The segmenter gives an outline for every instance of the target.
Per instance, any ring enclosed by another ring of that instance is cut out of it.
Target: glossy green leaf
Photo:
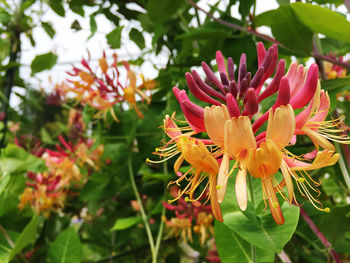
[[[51,69],[56,63],[58,56],[52,53],[53,52],[48,52],[48,53],[37,55],[34,59],[31,64],[31,74],[33,75],[37,73],[42,71]]]
[[[82,258],[82,246],[78,235],[73,227],[69,227],[69,228],[62,232],[50,246],[46,260],[46,262],[51,263],[77,263],[81,262]]]
[[[350,31],[350,22],[343,16],[338,13],[331,10],[330,9],[315,5],[302,3],[292,3],[291,7],[297,16],[300,21],[314,32],[323,34],[329,37],[340,40],[345,42],[350,43],[350,36],[348,32]]]
[[[96,33],[97,29],[97,24],[95,18],[95,14],[91,14],[90,17],[90,27],[91,33],[89,37],[90,38]]]
[[[113,231],[119,230],[123,230],[129,228],[134,225],[140,222],[141,221],[140,217],[134,216],[136,217],[131,217],[121,218],[117,219],[114,225],[111,229]]]
[[[221,262],[224,263],[238,262],[243,263],[252,263],[251,249],[251,245],[228,227],[224,224],[218,221],[215,221],[215,241],[220,258]],[[256,248],[256,262],[273,262],[275,257],[274,252],[267,248],[263,250],[263,249]]]
[[[135,43],[141,50],[145,48],[145,41],[143,36],[141,32],[135,28],[132,28],[129,34],[130,39],[134,42],[135,42]]]
[[[120,48],[121,40],[121,35],[123,27],[124,26],[120,26],[116,28],[108,34],[106,36],[108,44],[111,45],[112,48]]]
[[[290,206],[285,202],[282,206],[282,211],[285,221],[284,225],[276,225],[268,208],[261,214],[256,215],[256,210],[250,201],[248,203],[248,207],[244,213],[239,209],[236,200],[235,192],[231,190],[226,192],[225,198],[222,204],[222,209],[224,221],[223,223],[227,226],[243,239],[262,249],[268,249],[276,253],[279,253],[292,236],[296,228],[299,217],[299,208],[295,206]],[[234,178],[230,178],[227,189],[234,189]],[[262,192],[260,194],[262,197]]]

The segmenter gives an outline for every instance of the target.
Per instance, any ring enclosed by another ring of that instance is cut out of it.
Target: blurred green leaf
[[[31,64],[31,74],[33,75],[37,73],[42,71],[51,69],[56,63],[58,57],[54,54],[51,52],[43,54],[39,55],[38,55],[34,58]]]
[[[132,28],[129,34],[130,39],[138,46],[141,50],[145,48],[145,41],[143,35],[140,31],[135,28]]]
[[[90,17],[90,27],[91,33],[89,37],[87,38],[89,39],[96,33],[97,29],[97,24],[95,18],[95,14],[91,14]]]
[[[119,26],[106,35],[107,41],[110,46],[111,44],[111,47],[116,49],[119,48],[120,48],[121,40],[121,35],[123,27],[124,26]]]
[[[350,30],[350,22],[344,17],[338,13],[331,10],[330,9],[315,5],[302,3],[294,3],[290,5],[300,21],[314,32],[323,34],[323,35],[349,43],[350,43],[350,36],[348,33]]]
[[[75,13],[83,17],[84,17],[85,12],[84,11],[83,5],[86,4],[87,1],[81,0],[70,0],[68,3],[71,10]]]
[[[114,225],[111,229],[111,231],[123,230],[129,228],[138,223],[141,221],[141,218],[137,216],[133,217],[131,217],[121,218],[117,219]]]
[[[41,159],[27,152],[23,149],[13,144],[9,144],[6,148],[1,150],[0,167],[2,175],[8,175],[18,173],[23,173],[28,171],[39,172],[46,170],[45,162]]]
[[[22,249],[30,244],[32,244],[35,242],[37,234],[38,218],[39,217],[35,216],[32,219],[24,229],[17,239],[14,243],[14,246],[13,250],[10,255],[10,258],[12,258],[22,250]]]
[[[312,42],[313,32],[298,19],[291,6],[287,5],[282,5],[277,9],[268,11],[257,16],[254,20],[255,25],[258,26],[265,25],[270,26],[274,37],[288,48],[293,51],[302,56],[306,56],[310,54],[312,49]]]
[[[331,53],[335,55],[344,55],[349,52],[350,52],[350,44],[334,39],[330,38],[324,38],[320,39],[322,47],[323,53],[325,54],[329,54]]]
[[[81,243],[79,237],[73,227],[69,227],[69,228],[62,232],[50,246],[46,260],[46,262],[51,263],[77,263],[81,262],[82,258],[82,248]]]
[[[53,28],[51,23],[47,22],[41,22],[41,24],[46,33],[48,34],[50,38],[53,38],[55,34],[55,32],[54,28]]]
[[[54,12],[60,16],[64,17],[65,15],[65,11],[64,7],[63,0],[50,0],[49,3],[49,5]]]

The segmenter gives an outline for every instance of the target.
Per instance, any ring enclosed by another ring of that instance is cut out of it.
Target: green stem
[[[128,167],[130,179],[132,187],[134,193],[140,208],[140,211],[141,215],[146,231],[149,242],[150,247],[152,256],[152,262],[156,262],[154,242],[149,223],[145,212],[143,206],[137,187],[135,182],[132,165],[132,161],[131,154],[129,154],[128,163]]]
[[[249,174],[247,175],[248,177],[249,190],[250,196],[250,200],[252,203],[254,207],[254,211],[255,209],[255,203],[254,196],[253,185],[252,178]],[[256,263],[257,262],[256,259],[256,248],[252,243],[251,245],[251,255],[252,263]]]
[[[334,143],[336,150],[339,153],[340,157],[338,163],[343,175],[345,183],[346,183],[348,190],[350,190],[350,176],[348,171],[343,157],[342,152],[340,148],[338,143]]]

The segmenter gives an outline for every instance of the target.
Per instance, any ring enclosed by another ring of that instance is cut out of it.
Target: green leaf
[[[130,39],[138,46],[141,50],[145,48],[145,41],[143,35],[140,31],[135,28],[132,28],[129,34]]]
[[[71,10],[77,14],[83,17],[84,17],[84,11],[83,6],[85,1],[81,0],[70,0],[68,3]]]
[[[65,10],[63,4],[63,0],[50,0],[49,3],[50,8],[57,14],[62,17],[66,16],[65,15]]]
[[[73,227],[69,227],[69,228],[62,232],[50,246],[46,260],[46,262],[51,263],[77,263],[81,262],[82,258],[82,246],[79,237]]]
[[[220,259],[222,263],[240,262],[241,263],[252,263],[251,252],[251,245],[246,241],[236,234],[229,228],[224,224],[218,221],[215,221],[215,241]],[[268,249],[262,249],[256,248],[256,258],[257,262],[274,262],[274,252]]]
[[[299,208],[295,206],[289,206],[289,204],[285,202],[281,208],[285,221],[284,225],[277,225],[274,221],[268,209],[260,215],[256,215],[256,209],[249,201],[246,211],[243,213],[238,207],[236,200],[235,191],[227,191],[222,205],[221,203],[224,221],[223,223],[236,233],[239,236],[255,246],[264,250],[268,247],[273,252],[278,253],[282,250],[284,246],[291,238],[296,228],[299,217]],[[229,178],[227,189],[234,189],[234,178]],[[262,191],[259,195],[262,196]]]
[[[290,50],[302,56],[307,56],[311,53],[312,47],[312,42],[313,32],[300,21],[293,11],[293,9],[288,5],[282,5],[277,9],[272,11],[268,11],[257,16],[254,21],[257,26],[261,25],[265,25],[270,26],[274,37],[284,45]]]
[[[57,59],[57,55],[56,55],[51,52],[43,54],[42,54],[35,57],[31,64],[31,70],[32,70],[31,74],[33,75],[37,73],[42,71],[51,69],[56,63]]]
[[[344,55],[349,52],[350,52],[350,44],[348,44],[338,40],[330,38],[324,38],[320,39],[322,47],[323,53],[326,54],[332,53],[338,55]]]
[[[37,234],[38,218],[37,216],[34,216],[32,219],[24,229],[18,238],[15,242],[15,246],[14,246],[13,250],[10,255],[10,258],[12,258],[18,253],[25,247],[29,245],[29,244],[33,244],[35,242]]]
[[[87,38],[90,38],[96,33],[97,29],[97,24],[95,18],[95,14],[91,14],[90,17],[90,25],[91,35]]]
[[[41,159],[25,151],[24,149],[12,144],[8,144],[6,148],[1,151],[0,166],[0,170],[2,175],[6,175],[18,173],[24,173],[28,171],[37,172],[41,172],[46,169],[45,162]]]
[[[182,6],[186,4],[184,0],[179,0],[175,1],[171,0],[164,0],[160,1],[156,0],[148,0],[146,6],[147,14],[152,22],[155,24],[160,24],[160,25],[167,20],[168,20],[175,16],[177,12]]]
[[[346,18],[339,14],[327,8],[324,8],[320,6],[310,4],[298,3],[294,3],[290,5],[293,10],[299,19],[302,23],[313,31],[313,32],[320,33],[326,36],[346,42],[350,44],[350,34],[348,33],[350,30],[350,22]]]
[[[200,27],[200,28],[193,30],[177,36],[176,37],[175,39],[181,39],[198,40],[202,40],[216,38],[226,38],[228,35],[227,31],[220,29],[210,28]]]
[[[136,217],[131,217],[121,218],[117,219],[114,225],[111,229],[111,231],[122,230],[129,228],[134,225],[140,222],[141,221],[140,217],[134,216]]]
[[[53,28],[51,23],[47,22],[42,22],[41,24],[46,33],[48,34],[50,38],[53,38],[55,34],[55,30]]]
[[[242,18],[242,20],[248,15],[251,7],[254,3],[254,1],[252,0],[243,0],[245,1],[240,1],[239,6],[239,13],[241,14]]]
[[[106,36],[108,44],[110,44],[112,48],[120,48],[121,40],[121,35],[123,27],[124,26],[120,26],[116,28],[108,34]]]

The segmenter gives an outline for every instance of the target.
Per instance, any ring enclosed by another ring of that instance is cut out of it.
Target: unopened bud
[[[235,81],[236,80],[230,81],[230,86],[229,84],[230,92],[233,96],[234,97],[236,98],[238,93],[238,90],[237,85]]]
[[[279,88],[278,96],[275,104],[277,107],[282,105],[286,105],[289,104],[290,100],[290,88],[288,78],[285,76],[281,78]]]
[[[228,86],[229,85],[229,81],[227,77],[226,73],[222,72],[220,72],[220,77],[222,84]]]
[[[249,88],[247,91],[245,98],[246,100],[246,109],[248,113],[249,114],[251,115],[256,113],[257,111],[258,113],[258,102],[256,93],[254,88]]]
[[[229,92],[226,96],[226,102],[227,108],[229,112],[231,117],[238,117],[240,114],[240,112],[238,104],[235,97],[230,93]]]
[[[231,81],[233,81],[235,79],[234,72],[234,63],[232,58],[230,57],[229,56],[227,63],[228,72],[230,80]]]
[[[257,89],[260,86],[262,79],[265,69],[263,66],[260,66],[259,69],[258,69],[250,83],[250,87],[255,88],[253,89]]]

